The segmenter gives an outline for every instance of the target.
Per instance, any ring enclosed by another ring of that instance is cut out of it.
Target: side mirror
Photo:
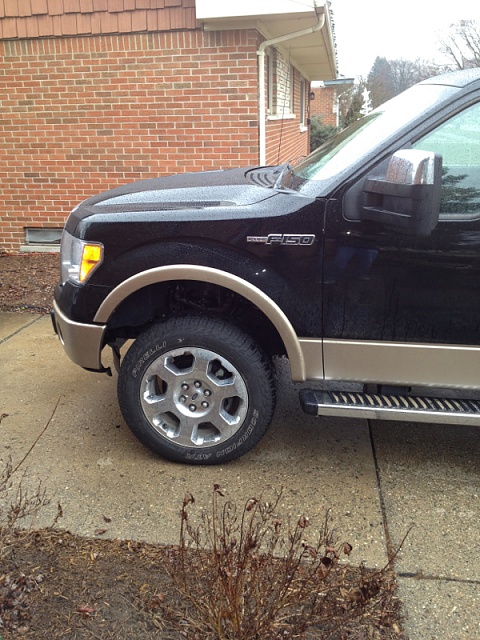
[[[435,229],[439,218],[441,193],[442,167],[442,157],[432,152],[410,149],[397,151],[389,161],[385,179],[366,178],[363,189],[363,202],[360,213],[360,219],[378,222],[409,235],[427,236]]]

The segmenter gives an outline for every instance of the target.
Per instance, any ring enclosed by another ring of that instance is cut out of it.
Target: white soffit
[[[229,0],[196,0],[196,7],[197,19],[201,20],[205,19],[235,17],[249,17],[261,15],[265,16],[269,16],[281,14],[289,14],[302,13],[314,10],[314,0]],[[324,4],[323,0],[316,3],[321,8]]]
[[[330,17],[323,0],[317,0],[315,9],[313,0],[304,0],[300,2],[293,0],[249,0],[222,2],[215,0],[196,0],[196,16],[206,30],[257,29],[267,40],[313,27],[326,11],[325,24],[320,31],[292,39],[282,43],[281,49],[308,80],[329,80],[336,78],[336,59]]]

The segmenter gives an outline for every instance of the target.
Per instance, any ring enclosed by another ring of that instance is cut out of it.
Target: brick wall
[[[335,109],[336,90],[335,87],[315,87],[313,90],[315,97],[315,99],[311,101],[310,110],[311,108],[311,115],[317,115],[321,117],[323,123],[328,125],[337,126],[337,117]]]
[[[61,228],[72,206],[90,195],[133,180],[174,173],[253,165],[259,162],[257,49],[262,38],[257,30],[203,32],[195,17],[195,0],[0,0],[0,249],[17,251],[24,242],[26,228]],[[280,61],[276,83],[277,99],[284,105],[293,83],[293,113],[287,108],[288,119],[267,120],[267,162],[283,162],[308,153],[308,132],[300,129],[299,109],[300,75],[286,60]]]
[[[129,181],[165,174],[253,164],[258,162],[257,61],[258,35],[257,31],[207,32],[197,30],[156,33],[5,40],[0,42],[0,114],[2,121],[0,136],[0,247],[16,251],[23,242],[25,227],[62,227],[67,214],[77,202],[95,193]]]

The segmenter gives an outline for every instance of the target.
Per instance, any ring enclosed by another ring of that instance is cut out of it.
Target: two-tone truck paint
[[[125,420],[142,442],[165,457],[189,463],[212,464],[234,459],[251,449],[267,430],[276,403],[272,359],[275,355],[288,357],[292,381],[316,381],[315,389],[303,389],[300,398],[304,410],[315,415],[361,416],[370,418],[480,424],[480,404],[472,398],[480,385],[480,69],[442,75],[422,82],[370,113],[294,166],[262,167],[181,175],[141,181],[100,194],[76,206],[67,220],[61,246],[61,280],[55,291],[53,323],[67,353],[78,365],[93,371],[109,371],[102,363],[102,349],[111,345],[119,371],[118,398]],[[120,348],[128,340],[134,340],[122,360]],[[348,381],[350,392],[341,392]]]

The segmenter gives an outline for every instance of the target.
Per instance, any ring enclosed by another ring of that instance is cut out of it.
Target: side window
[[[480,214],[480,103],[471,106],[457,114],[415,143],[413,147],[417,149],[431,151],[443,155],[443,164],[441,214],[456,214],[465,215]]]

